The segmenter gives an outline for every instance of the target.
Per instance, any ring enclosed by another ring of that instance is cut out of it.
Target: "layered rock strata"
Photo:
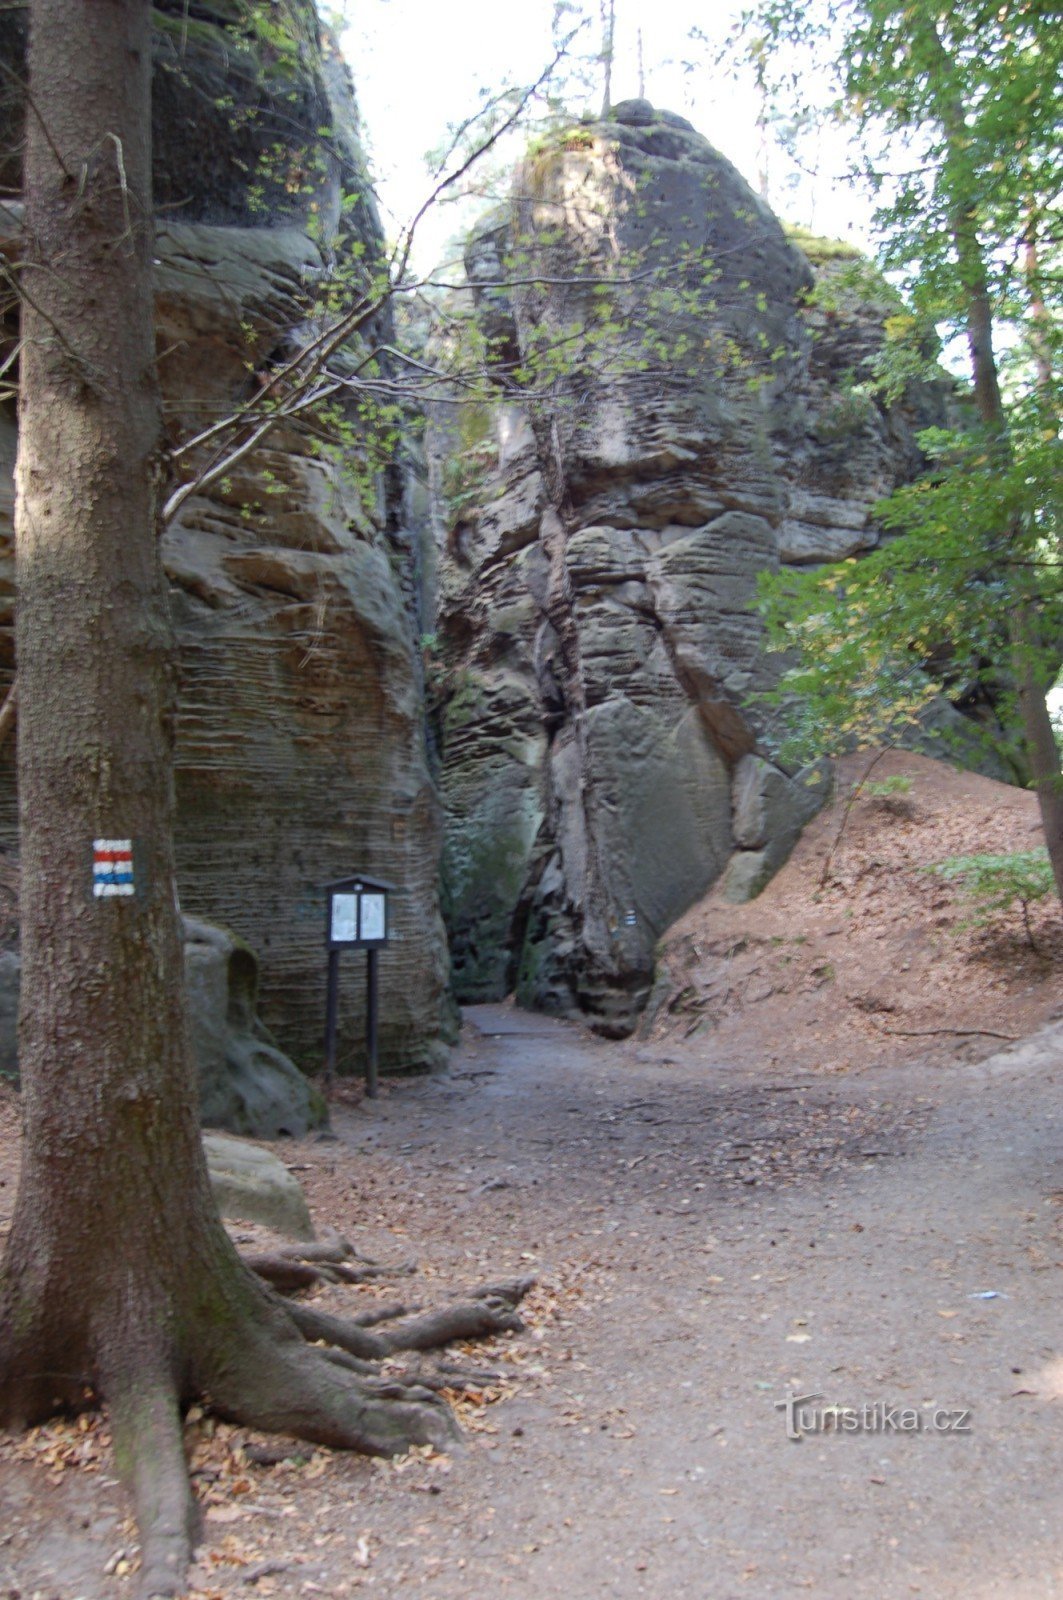
[[[329,446],[315,429],[277,428],[210,488],[187,499],[163,538],[179,644],[176,740],[179,886],[183,910],[234,931],[261,959],[261,1013],[284,1050],[309,1069],[320,1061],[324,1018],[324,883],[360,869],[395,884],[395,942],[381,958],[381,1062],[386,1068],[438,1061],[451,1023],[445,938],[438,908],[439,803],[428,769],[424,739],[417,540],[404,523],[402,474],[377,468],[360,448],[357,400],[340,396],[331,424],[348,443]],[[379,225],[364,173],[350,83],[308,0],[289,0],[263,29],[259,11],[230,0],[161,0],[157,10],[155,101],[159,360],[170,446],[175,446],[243,406],[323,327],[321,290],[344,272],[350,295],[382,250]],[[10,468],[16,447],[13,410],[0,423],[5,503],[0,508],[0,661],[9,680],[13,666]],[[362,1043],[363,964],[349,957],[342,971],[340,1065],[355,1065]],[[9,851],[18,847],[11,741],[0,752],[0,840]],[[0,18],[0,55],[17,62],[22,46],[19,22]],[[10,96],[0,112],[11,130],[22,109]],[[210,442],[179,470],[210,464]]]

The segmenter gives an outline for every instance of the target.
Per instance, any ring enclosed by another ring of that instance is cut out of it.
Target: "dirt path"
[[[468,1450],[450,1462],[422,1458],[397,1466],[322,1455],[268,1467],[246,1464],[246,1431],[192,1429],[209,1539],[195,1576],[197,1595],[429,1594],[435,1597],[775,1597],[805,1590],[821,1596],[1038,1597],[1063,1593],[1063,1536],[1060,1532],[1063,1264],[1063,1033],[973,1066],[877,1068],[847,1079],[709,1064],[704,1052],[601,1043],[569,1027],[499,1007],[480,1007],[449,1075],[387,1086],[376,1109],[348,1108],[335,1117],[339,1140],[277,1147],[300,1172],[319,1217],[354,1229],[363,1248],[397,1262],[413,1252],[439,1288],[529,1268],[542,1274],[530,1331],[486,1358],[512,1377],[497,1404],[463,1410],[473,1427]],[[58,1600],[126,1594],[131,1583],[102,1569],[130,1537],[105,1456],[83,1444],[96,1473],[63,1469],[77,1442],[71,1429],[0,1452],[0,1592]],[[833,1434],[789,1442],[779,1402],[794,1391],[842,1405],[969,1409],[969,1432]]]

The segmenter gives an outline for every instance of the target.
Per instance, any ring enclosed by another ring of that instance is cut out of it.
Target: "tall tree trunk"
[[[1003,466],[1010,465],[1012,448],[1001,394],[993,335],[993,314],[988,271],[977,227],[977,210],[964,179],[968,135],[962,102],[954,96],[949,57],[932,22],[924,34],[939,75],[938,112],[946,138],[952,193],[951,231],[963,293],[967,338],[977,413]],[[1059,898],[1063,902],[1063,773],[1046,697],[1056,675],[1045,659],[1035,587],[1022,577],[1022,550],[1018,550],[1019,569],[1007,623],[1024,746],[1038,800],[1046,845]],[[1009,529],[1012,544],[1021,546],[1022,531],[1016,520]]]
[[[1033,584],[1023,577],[1022,530],[1016,521],[1009,531],[1016,550],[1018,568],[1007,623],[1024,746],[1038,800],[1045,840],[1058,896],[1063,902],[1063,782],[1059,751],[1046,698],[1056,676],[1044,649],[1040,616]],[[993,331],[985,265],[971,216],[958,217],[953,229],[967,301],[967,327],[977,411],[1004,466],[1009,465],[1011,450],[1006,416],[1001,397],[992,335]]]
[[[452,1434],[448,1411],[424,1391],[381,1393],[307,1344],[287,1311],[238,1258],[214,1211],[198,1130],[195,1085],[183,1015],[183,956],[175,898],[172,840],[172,642],[154,519],[160,415],[154,364],[150,166],[151,0],[32,0],[26,162],[26,243],[17,531],[22,970],[20,1061],[24,1086],[24,1161],[13,1226],[0,1278],[0,1422],[25,1423],[98,1394],[110,1403],[118,1464],[133,1490],[142,1531],[144,1594],[179,1593],[190,1553],[194,1524],[180,1433],[180,1401],[206,1391],[223,1414],[330,1443],[386,1453]],[[132,848],[132,883],[115,860],[128,840]]]
[[[1052,397],[1055,385],[1052,358],[1052,318],[1044,298],[1044,286],[1038,243],[1038,214],[1032,202],[1028,212],[1026,233],[1024,240],[1024,274],[1032,315],[1030,334],[1031,353],[1037,370],[1039,388],[1045,397]]]
[[[602,118],[608,117],[612,104],[612,77],[614,57],[615,22],[615,0],[600,0],[602,31],[602,44],[601,57],[604,81],[603,92]]]

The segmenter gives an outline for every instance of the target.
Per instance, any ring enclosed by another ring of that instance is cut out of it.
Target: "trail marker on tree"
[[[135,888],[132,840],[126,839],[97,838],[93,846],[93,893],[95,898],[135,895]]]

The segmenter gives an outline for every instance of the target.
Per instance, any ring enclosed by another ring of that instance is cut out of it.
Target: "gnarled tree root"
[[[140,1594],[148,1600],[181,1593],[199,1529],[199,1518],[190,1488],[176,1387],[172,1377],[161,1376],[147,1384],[125,1385],[120,1378],[109,1390],[112,1434],[116,1461],[132,1495],[141,1541]]]
[[[273,1287],[287,1293],[325,1283],[340,1282],[359,1284],[412,1273],[415,1269],[412,1263],[388,1267],[361,1255],[350,1242],[334,1229],[326,1229],[321,1240],[279,1245],[267,1252],[249,1253],[243,1256],[245,1263]]]
[[[100,1318],[110,1333],[98,1343],[89,1335],[90,1360],[84,1378],[59,1386],[41,1374],[47,1340],[27,1338],[18,1350],[0,1350],[0,1423],[37,1421],[90,1383],[110,1406],[116,1463],[132,1495],[141,1541],[140,1600],[182,1594],[198,1527],[183,1448],[181,1406],[204,1396],[216,1415],[247,1427],[290,1435],[315,1444],[384,1456],[400,1454],[416,1444],[452,1449],[461,1439],[457,1422],[441,1391],[492,1376],[428,1370],[422,1355],[451,1343],[521,1328],[517,1307],[534,1280],[520,1279],[471,1291],[433,1311],[396,1305],[369,1314],[373,1328],[285,1298],[254,1275],[227,1249],[223,1259],[200,1264],[209,1287],[184,1306],[177,1324],[143,1304],[124,1306],[115,1318]],[[395,1370],[394,1357],[405,1350],[416,1354],[414,1371]],[[145,1328],[154,1329],[159,1342],[144,1341]]]
[[[270,1432],[287,1433],[316,1444],[385,1456],[401,1454],[414,1444],[431,1444],[443,1449],[458,1442],[459,1434],[452,1412],[435,1393],[423,1386],[351,1370],[330,1358],[331,1351],[308,1346],[293,1331],[290,1337],[266,1336],[256,1341],[248,1361],[242,1362],[211,1389],[212,1409],[226,1419]]]

